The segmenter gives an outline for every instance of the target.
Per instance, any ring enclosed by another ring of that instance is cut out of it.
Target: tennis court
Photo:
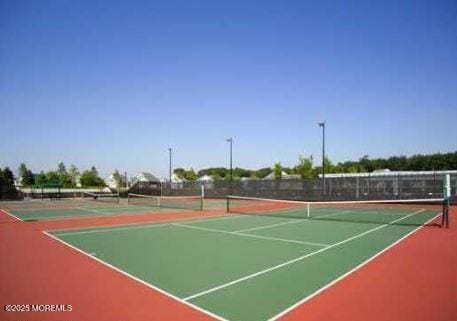
[[[193,196],[159,197],[134,194],[130,194],[128,199],[120,199],[111,194],[107,196],[89,197],[85,198],[49,199],[36,199],[32,200],[3,202],[2,205],[3,209],[17,218],[24,221],[74,218],[98,216],[123,215],[130,214],[141,214],[170,212],[170,213],[182,211],[224,208],[226,204],[225,200],[209,199],[204,199],[199,196]]]
[[[223,216],[204,219],[185,220],[163,223],[45,232],[49,236],[130,277],[188,303],[210,312],[222,319],[256,321],[273,319],[280,316],[291,307],[310,298],[336,280],[416,230],[427,224],[442,212],[439,204],[410,202],[406,203],[339,203],[324,207],[317,204],[301,204],[297,202],[273,202],[243,198],[234,198],[229,201],[229,213]]]
[[[19,219],[25,221],[37,220],[58,219],[116,215],[149,213],[160,212],[172,212],[179,211],[179,209],[153,207],[145,205],[144,206],[123,204],[103,203],[104,202],[84,201],[75,199],[73,200],[46,201],[37,200],[21,202],[4,202],[7,204],[2,204],[4,209]]]

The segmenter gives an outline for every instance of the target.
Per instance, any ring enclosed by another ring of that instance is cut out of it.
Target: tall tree
[[[105,186],[105,183],[102,178],[99,177],[97,169],[93,166],[90,169],[83,172],[80,179],[82,186],[87,187],[100,187]]]
[[[30,186],[34,184],[34,177],[33,173],[29,170],[25,164],[26,163],[21,163],[18,169],[19,177],[20,177],[21,185],[26,186]]]
[[[21,163],[19,166],[18,170],[18,174],[20,179],[24,179],[23,178],[26,174],[28,170],[28,169],[25,163]]]
[[[179,178],[183,179],[185,176],[185,172],[187,171],[183,168],[177,168],[175,169],[174,169],[173,173]]]
[[[73,164],[69,166],[70,167],[68,171],[69,179],[70,177],[71,185],[72,187],[76,187],[80,176],[80,172],[78,168]]]
[[[60,176],[58,172],[56,171],[50,171],[46,172],[46,183],[49,184],[60,184]]]
[[[13,173],[8,166],[3,169],[3,180],[5,184],[7,190],[15,190],[15,178]]]
[[[220,178],[224,178],[229,175],[229,169],[223,168],[225,167],[213,167],[205,169],[199,171],[198,174],[199,177],[206,175],[209,175],[214,177],[216,175],[220,177]]]
[[[252,172],[251,170],[241,168],[237,167],[233,169],[233,175],[235,178],[242,177],[251,177],[253,173]]]
[[[116,187],[119,188],[125,186],[125,178],[121,175],[117,169],[113,172],[113,177],[116,183]]]
[[[334,168],[334,166],[332,162],[329,158],[330,157],[325,156],[324,161],[324,165],[325,171],[326,173],[330,173],[333,172]]]
[[[261,179],[267,176],[272,173],[272,169],[269,167],[265,168],[262,168],[254,172],[256,177]]]
[[[45,171],[41,171],[40,173],[36,175],[35,180],[36,185],[38,185],[40,186],[49,182],[47,180],[47,175],[43,172]]]
[[[186,180],[193,181],[197,179],[198,177],[198,176],[195,172],[193,168],[189,168],[191,169],[185,171],[184,177]]]
[[[24,177],[23,176],[23,181],[22,181],[24,186],[31,186],[35,184],[35,177],[31,170],[27,170]]]
[[[299,163],[295,168],[294,174],[295,173],[299,174],[301,178],[309,178],[313,176],[312,170],[313,166],[313,160],[312,155],[308,158],[302,156],[301,155],[299,159]]]
[[[58,168],[57,171],[59,174],[60,175],[66,175],[67,173],[66,167],[64,163],[62,162],[60,162],[57,167]]]
[[[16,191],[14,183],[14,175],[12,171],[7,167],[6,167],[2,170],[0,167],[0,198],[1,198],[5,197],[1,194],[5,193],[6,195],[6,199],[10,197],[9,193],[15,193]]]
[[[272,171],[275,179],[281,179],[282,177],[282,167],[280,162],[275,162],[272,168]]]
[[[3,175],[4,179],[7,184],[11,184],[14,185],[14,175],[12,171],[11,171],[9,167],[5,167],[3,170]]]
[[[67,171],[65,164],[63,162],[59,162],[57,172],[59,176],[59,181],[62,186],[66,187],[70,187],[72,184],[71,178],[68,172]]]

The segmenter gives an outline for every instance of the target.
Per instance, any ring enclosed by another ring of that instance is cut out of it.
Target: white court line
[[[193,219],[186,218],[180,219],[176,219],[161,223],[156,223],[148,224],[144,222],[135,223],[123,225],[116,225],[112,228],[108,227],[102,227],[95,229],[81,230],[81,228],[74,228],[78,231],[70,232],[65,232],[70,230],[63,230],[64,232],[60,233],[55,233],[56,236],[71,235],[81,234],[100,233],[115,231],[129,230],[134,229],[139,229],[157,227],[170,225],[175,222],[180,221],[191,222],[210,221],[246,217],[242,215],[235,215],[231,214],[217,217],[206,218],[202,217]],[[63,231],[61,230],[54,230],[57,231]],[[53,232],[52,230],[47,232]]]
[[[64,219],[68,220],[69,219],[89,219],[102,217],[101,215],[97,216],[94,215],[90,216],[86,215],[88,214],[83,214],[73,215],[71,214],[65,215],[57,214],[59,215],[49,216],[41,216],[34,218],[29,218],[24,221],[31,221],[35,220],[40,221],[48,221]],[[120,213],[113,213],[115,214],[108,213],[104,213],[104,217],[115,217],[128,215],[130,214]],[[80,230],[85,228],[70,228],[72,229],[67,229],[70,230]],[[146,215],[150,213],[148,213],[138,213],[134,215]],[[47,231],[51,231],[53,230],[49,230]]]
[[[308,222],[313,219],[311,216],[310,218],[306,218],[298,219],[297,220],[284,222],[267,225],[246,229],[238,230],[234,232],[244,232],[253,231],[271,228],[272,227],[280,226],[290,224],[301,222]],[[343,211],[341,212],[328,214],[326,215],[319,216],[319,218],[332,216],[339,215],[344,213],[351,212],[352,211]]]
[[[363,262],[346,273],[337,278],[331,282],[322,287],[313,293],[307,296],[286,309],[269,319],[268,321],[272,321],[277,319],[281,317],[297,307],[308,301],[332,286],[346,277],[353,273],[367,264],[402,241],[425,226],[422,225],[413,230],[396,241]],[[426,222],[425,221],[424,225],[428,224],[437,218],[442,213],[439,213]]]
[[[128,273],[84,251],[64,241],[45,231],[43,233],[54,240],[59,242],[84,255],[110,268],[115,271],[136,281],[167,296],[179,302],[197,310],[219,320],[224,321],[229,321],[217,315],[193,304],[185,301],[162,289],[143,280]]]
[[[49,216],[45,216],[33,217],[25,219],[26,221],[39,220],[37,221],[45,220],[49,220],[70,219],[76,219],[87,218],[89,217],[85,214],[76,215],[70,214],[65,215],[59,214],[55,214],[57,215]],[[84,207],[75,207],[66,210],[72,210],[76,209],[83,210],[87,212],[93,212],[102,214],[105,216],[111,216],[109,217],[127,215],[127,214],[110,213],[93,210],[82,208]],[[58,210],[55,211],[58,212]]]
[[[59,214],[58,216],[54,215],[55,216],[47,216],[31,217],[24,220],[27,221],[48,221],[64,219],[75,219],[88,218],[88,216],[84,214],[77,215],[73,215],[69,214],[70,215],[61,215]]]
[[[24,221],[20,218],[14,215],[7,210],[5,209],[0,209],[0,211],[1,211],[17,220],[22,222]]]
[[[260,239],[285,242],[289,243],[293,243],[307,245],[325,247],[330,245],[328,244],[302,241],[286,239],[272,237],[257,235],[253,235],[236,232],[230,231],[220,230],[201,227],[183,224],[178,223],[174,223],[170,225],[193,229],[202,230],[212,232],[227,234],[253,238]]]
[[[254,231],[263,229],[267,229],[273,227],[279,226],[296,223],[305,221],[305,219],[299,219],[291,221],[290,221],[278,223],[266,225],[258,227],[251,228],[234,231],[239,233],[244,232]]]
[[[381,225],[346,239],[323,248],[318,250],[296,258],[277,265],[232,281],[212,288],[195,294],[184,298],[186,301],[194,299],[202,296],[225,288],[230,286],[250,279],[289,265],[300,261],[343,244],[386,227],[392,224],[424,211],[423,209],[410,213],[410,214],[395,220],[383,225]]]
[[[73,214],[64,215],[58,214],[51,216],[42,216],[35,218],[26,219],[25,221],[38,220],[38,221],[43,220],[50,220],[71,219],[92,218],[96,216],[87,216],[86,214],[72,215]],[[134,216],[145,215],[150,215],[154,213],[152,211],[146,212],[100,212],[102,214],[96,217],[102,217],[102,215],[107,218],[110,217],[128,216],[130,215]],[[91,210],[84,207],[74,207],[70,208],[65,208],[65,210],[71,210],[78,209],[91,212]],[[114,226],[128,226],[144,224],[144,222],[140,223],[123,224],[115,225],[110,225],[107,227]],[[78,228],[73,228],[65,229],[65,231],[74,230],[80,230],[85,229],[80,227]],[[48,232],[59,231],[63,231],[60,229],[58,230],[48,230]],[[56,213],[60,209],[55,209]],[[132,208],[130,207],[124,207],[127,208]],[[92,210],[95,211],[97,210]],[[104,226],[99,226],[102,227]]]

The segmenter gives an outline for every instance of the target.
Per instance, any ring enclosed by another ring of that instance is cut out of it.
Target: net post
[[[444,179],[443,190],[443,211],[442,216],[443,214],[442,223],[442,227],[444,227],[448,228],[449,226],[449,211],[450,205],[451,191],[450,174],[446,174]]]
[[[310,218],[310,204],[311,203],[307,202],[307,218]]]
[[[204,199],[205,195],[204,186],[205,185],[201,184],[201,199],[200,210],[203,211],[204,207]]]
[[[443,198],[442,205],[441,222],[441,227],[442,229],[445,225],[446,209],[445,205],[445,201]]]
[[[226,198],[226,213],[230,213],[229,202],[229,195],[227,195]]]

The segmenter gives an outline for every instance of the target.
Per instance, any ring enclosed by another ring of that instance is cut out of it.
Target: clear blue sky
[[[234,136],[234,165],[249,168],[269,167],[275,160],[293,166],[300,153],[314,154],[316,162],[320,162],[321,133],[316,123],[324,118],[327,122],[327,153],[333,161],[354,160],[366,154],[373,158],[391,155],[453,151],[457,149],[457,4],[455,0],[403,1],[129,1],[16,1],[0,0],[0,164],[16,169],[20,162],[26,162],[34,171],[54,168],[59,161],[85,168],[95,164],[104,175],[116,168],[133,174],[142,169],[162,176],[167,175],[169,146],[174,147],[174,166],[200,168],[210,166],[228,166],[227,136]]]

